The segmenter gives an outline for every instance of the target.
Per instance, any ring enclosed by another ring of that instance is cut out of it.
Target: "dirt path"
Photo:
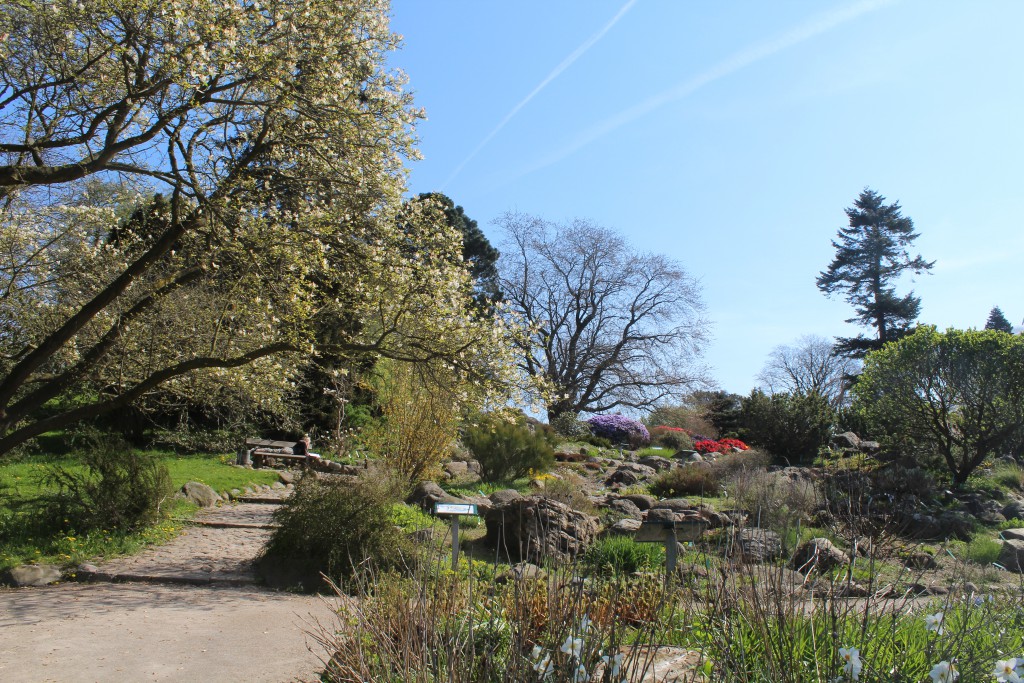
[[[130,558],[121,558],[98,566],[91,576],[95,583],[70,583],[32,589],[0,589],[0,679],[6,683],[181,681],[256,681],[270,683],[315,679],[323,656],[307,633],[317,622],[330,623],[331,607],[319,598],[268,591],[256,586],[250,563],[267,535],[271,506],[256,504],[224,505],[201,514],[200,520],[217,526],[194,526],[172,542]]]

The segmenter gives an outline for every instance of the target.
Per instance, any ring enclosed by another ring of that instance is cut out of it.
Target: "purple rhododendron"
[[[644,425],[638,421],[620,414],[613,414],[609,415],[598,415],[585,420],[590,426],[594,435],[612,440],[614,442],[635,442],[648,443],[650,439],[650,434]]]

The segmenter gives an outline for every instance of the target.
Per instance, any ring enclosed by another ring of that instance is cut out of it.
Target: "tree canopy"
[[[945,463],[954,485],[961,485],[985,459],[993,456],[1019,454],[1024,443],[1024,338],[991,330],[948,330],[942,333],[929,326],[922,326],[912,334],[867,356],[863,372],[854,388],[855,408],[865,416],[872,431],[889,448],[908,455],[915,454],[925,458],[936,455]]]
[[[1013,326],[1005,316],[999,307],[995,306],[991,310],[987,319],[984,329],[1000,331],[1013,334]]]
[[[835,408],[844,403],[850,378],[858,369],[859,364],[848,357],[838,354],[832,341],[816,335],[803,335],[792,345],[781,345],[773,349],[758,377],[770,393],[816,394],[823,397]]]
[[[707,336],[699,284],[677,263],[661,255],[636,253],[618,234],[581,219],[561,225],[523,214],[506,214],[499,222],[508,236],[500,264],[502,290],[511,313],[529,326],[529,339],[519,346],[519,364],[523,372],[548,384],[547,412],[550,420],[566,413],[599,412],[622,406],[645,408],[703,385],[703,370],[695,362]]]
[[[875,337],[838,338],[836,347],[840,353],[859,358],[908,333],[920,312],[920,299],[911,292],[903,296],[896,295],[895,283],[904,272],[920,274],[930,270],[935,262],[926,262],[920,255],[911,257],[908,250],[918,236],[911,219],[902,215],[899,203],[885,204],[885,197],[867,188],[861,192],[853,207],[845,209],[850,224],[838,230],[838,239],[831,242],[837,253],[826,270],[820,273],[816,281],[819,289],[827,295],[842,293],[855,310],[856,315],[846,321],[875,329]]]
[[[403,88],[404,78],[384,65],[398,38],[388,30],[388,3],[380,0],[285,0],[263,4],[168,0],[58,2],[6,4],[0,20],[0,158],[0,332],[0,453],[45,431],[122,408],[159,389],[196,395],[253,388],[254,400],[272,400],[293,383],[297,367],[324,347],[415,362],[441,362],[486,382],[501,376],[503,330],[468,307],[472,286],[460,255],[463,240],[431,202],[399,218],[407,159],[415,157],[413,125],[420,114]],[[317,336],[326,319],[335,321],[333,336]],[[405,246],[419,240],[415,255]]]

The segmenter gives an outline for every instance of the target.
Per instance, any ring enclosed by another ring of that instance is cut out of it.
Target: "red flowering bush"
[[[728,448],[711,439],[705,439],[694,442],[694,449],[700,453],[704,454],[711,453],[723,453],[728,452]]]
[[[748,445],[738,439],[730,438],[723,438],[717,442],[730,448],[734,448],[743,451],[748,450]]]

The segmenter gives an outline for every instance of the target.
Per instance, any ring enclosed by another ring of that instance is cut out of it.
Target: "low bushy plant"
[[[526,476],[529,472],[540,473],[548,471],[554,465],[554,452],[548,440],[525,424],[494,415],[484,415],[463,430],[462,440],[480,464],[482,478],[487,481],[511,480]]]
[[[742,400],[741,425],[740,432],[747,443],[764,448],[779,459],[793,463],[813,461],[820,449],[827,444],[832,433],[836,419],[835,412],[826,399],[814,393],[806,394],[777,393],[770,395],[755,389],[750,395]]]
[[[651,479],[649,487],[652,494],[659,497],[668,498],[683,496],[702,496],[713,497],[719,494],[721,483],[718,472],[710,463],[695,463],[680,467],[674,468],[663,471]]]
[[[683,428],[664,426],[658,426],[649,429],[652,443],[658,445],[678,451],[681,450],[693,450],[694,444],[690,436]]]
[[[572,472],[562,470],[560,478],[545,479],[543,492],[545,497],[561,502],[576,510],[592,515],[597,514],[597,508],[587,495],[583,477]]]
[[[616,443],[628,444],[634,448],[645,446],[650,443],[651,437],[646,427],[639,421],[620,414],[612,414],[610,415],[599,415],[589,418],[587,422],[595,436],[606,438]]]
[[[55,492],[40,499],[40,516],[52,519],[54,529],[63,526],[83,533],[98,529],[128,531],[141,528],[157,520],[161,515],[161,507],[172,495],[172,484],[166,467],[154,458],[133,450],[122,442],[102,441],[85,451],[82,458],[83,469],[74,469],[57,466],[50,469],[44,477],[44,486],[55,488]]]
[[[411,547],[405,533],[397,526],[395,505],[402,497],[403,492],[399,484],[386,477],[364,477],[354,483],[338,479],[304,476],[295,487],[294,494],[273,514],[277,525],[257,561],[265,576],[271,573],[292,577],[306,589],[319,587],[318,577],[321,573],[335,582],[351,577],[360,564],[368,561],[379,567],[393,568],[401,566]]]
[[[641,572],[655,571],[664,565],[664,547],[658,544],[639,543],[626,536],[611,536],[597,541],[585,551],[581,559],[584,568],[596,574],[616,576]]]

